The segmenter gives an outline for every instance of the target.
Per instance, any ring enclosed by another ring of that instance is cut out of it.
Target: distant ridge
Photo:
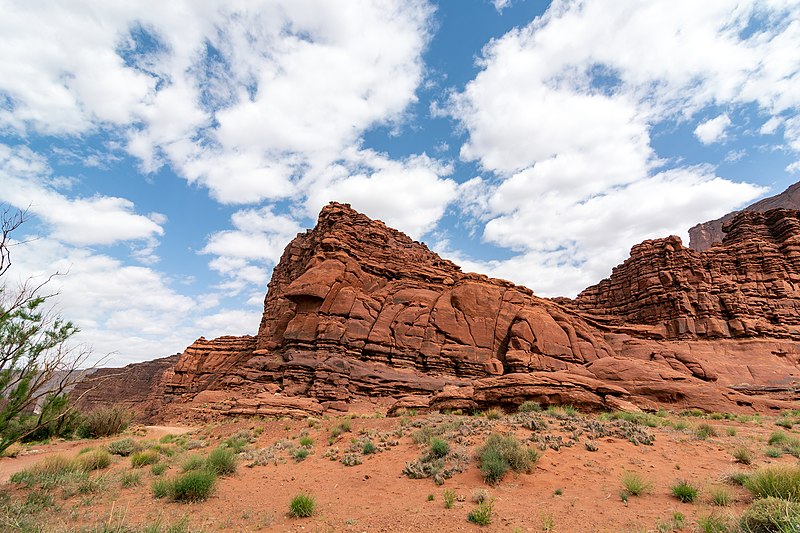
[[[765,212],[774,208],[800,209],[800,181],[790,186],[783,192],[777,195],[763,199],[738,211],[731,212],[718,219],[698,224],[689,230],[690,239],[689,248],[699,251],[708,250],[714,242],[723,242],[723,225],[732,220],[735,215],[742,211],[748,211]]]

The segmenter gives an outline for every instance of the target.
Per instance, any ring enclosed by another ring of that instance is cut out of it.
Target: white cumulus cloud
[[[728,114],[724,113],[712,118],[698,124],[694,131],[695,136],[704,144],[708,145],[713,143],[722,141],[726,136],[726,129],[732,124]]]

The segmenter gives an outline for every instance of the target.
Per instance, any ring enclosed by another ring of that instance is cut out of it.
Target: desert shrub
[[[151,473],[156,476],[160,476],[161,475],[166,471],[167,467],[166,463],[162,463],[158,462],[160,463],[156,463],[151,466]]]
[[[492,434],[478,452],[478,457],[480,469],[485,481],[490,484],[498,483],[510,469],[516,472],[530,472],[540,456],[535,450],[524,445],[512,435]]]
[[[773,447],[769,447],[765,449],[764,453],[767,457],[774,458],[778,458],[782,457],[784,452],[781,448]]]
[[[447,510],[453,507],[457,496],[455,490],[448,488],[443,491],[443,496],[444,506]]]
[[[787,501],[779,498],[769,497],[755,500],[741,516],[739,524],[742,533],[756,533],[791,532],[800,530],[800,503]]]
[[[538,402],[530,401],[525,401],[518,407],[518,411],[523,413],[528,412],[538,412],[542,410],[541,406]]]
[[[695,434],[698,439],[704,440],[711,436],[717,436],[715,428],[709,424],[703,423],[697,426],[695,430]]]
[[[368,455],[373,454],[377,452],[377,447],[372,441],[368,440],[367,441],[363,443],[362,450],[363,455]]]
[[[167,434],[162,436],[159,440],[160,443],[165,444],[174,442],[176,438],[176,436],[172,434]]]
[[[672,425],[675,429],[680,431],[684,430],[688,428],[688,426],[687,422],[682,420],[678,420]]]
[[[257,440],[250,430],[243,429],[228,437],[221,442],[220,447],[230,448],[234,450],[235,453],[240,453],[250,444]]]
[[[84,438],[98,438],[116,435],[124,431],[133,419],[133,415],[131,411],[120,406],[112,406],[110,407],[100,407],[91,411],[84,415],[82,422],[77,431],[80,436]]]
[[[673,496],[683,503],[692,503],[696,498],[698,494],[698,489],[693,486],[686,480],[680,480],[670,488]]]
[[[664,425],[665,422],[662,417],[653,414],[641,412],[635,412],[613,411],[615,412],[605,413],[600,417],[607,420],[625,420],[634,424],[650,427],[658,427]]]
[[[783,445],[789,440],[789,436],[785,432],[781,431],[774,431],[770,436],[768,440],[768,444],[772,446],[773,445]]]
[[[781,418],[777,420],[776,420],[775,424],[781,427],[783,427],[787,429],[792,429],[793,425],[793,421],[787,418]]]
[[[142,450],[144,451],[137,452],[131,455],[131,463],[133,467],[137,468],[156,463],[159,459],[159,455],[156,451],[152,450]]]
[[[652,488],[652,483],[645,480],[638,473],[630,472],[624,472],[621,478],[621,481],[625,491],[629,494],[634,496],[638,496],[650,491]]]
[[[361,455],[357,453],[349,453],[344,455],[340,461],[344,466],[354,466],[362,464],[363,460]]]
[[[734,472],[729,474],[725,477],[725,481],[731,484],[736,485],[743,486],[751,474],[744,472]]]
[[[468,521],[481,526],[487,526],[491,524],[493,515],[493,500],[489,500],[478,504],[472,511],[470,511],[467,517]]]
[[[122,487],[127,488],[140,485],[141,483],[141,476],[139,472],[124,472],[120,478],[120,482]]]
[[[114,455],[124,456],[128,456],[137,451],[139,451],[141,446],[133,438],[125,438],[109,443],[107,447],[108,452]]]
[[[791,501],[800,502],[800,467],[776,466],[764,468],[750,475],[744,484],[745,488],[749,491],[757,498],[762,498],[773,497]]]
[[[197,455],[191,455],[185,459],[181,467],[183,472],[186,472],[198,470],[204,467],[205,461],[201,456]]]
[[[208,498],[211,494],[216,477],[216,473],[206,470],[197,470],[180,475],[173,480],[171,484],[171,494],[173,499],[177,501],[192,502],[202,501]]]
[[[298,442],[301,446],[306,447],[311,447],[313,444],[313,440],[311,437],[307,436],[301,436]]]
[[[93,450],[77,457],[77,460],[83,469],[87,471],[97,470],[107,468],[111,463],[111,458],[109,453],[104,450]]]
[[[449,445],[446,440],[441,438],[435,437],[430,439],[430,453],[436,457],[444,457],[448,454],[450,449]]]
[[[221,476],[231,475],[236,472],[237,466],[237,459],[233,450],[225,448],[217,448],[210,453],[206,460],[206,467],[210,470]]]
[[[46,489],[62,485],[77,478],[85,478],[86,474],[81,465],[77,460],[67,458],[56,454],[56,456],[47,457],[28,468],[13,474],[10,478],[10,483],[22,483],[29,487],[38,485],[42,488]]]
[[[712,505],[717,506],[728,506],[732,504],[734,500],[733,495],[730,490],[725,487],[719,486],[715,487],[712,487],[709,492],[709,501]]]
[[[334,427],[331,432],[331,437],[335,438],[347,432],[351,432],[351,424],[349,420],[343,420]]]
[[[571,405],[552,405],[547,407],[546,412],[547,415],[560,420],[570,418],[576,416],[578,413],[577,409]]]
[[[726,434],[729,436],[736,436],[737,432],[736,428],[732,427],[727,427],[726,430]]]
[[[699,516],[696,521],[697,522],[698,530],[703,533],[727,533],[731,532],[730,520],[727,517],[713,513],[703,516]]]
[[[733,457],[737,463],[748,465],[752,464],[753,460],[753,454],[747,447],[743,446],[738,446],[732,453]]]
[[[161,499],[170,497],[172,489],[172,484],[170,480],[164,479],[163,478],[154,480],[151,487],[153,495],[156,499]]]
[[[300,462],[306,459],[310,455],[310,451],[307,448],[301,447],[292,451],[291,453],[296,462]]]
[[[289,514],[293,517],[298,518],[309,517],[313,515],[316,505],[315,497],[307,493],[300,493],[291,500],[289,507]]]
[[[492,408],[492,409],[487,410],[484,414],[487,419],[491,420],[495,420],[500,419],[502,415],[502,411],[496,408]]]

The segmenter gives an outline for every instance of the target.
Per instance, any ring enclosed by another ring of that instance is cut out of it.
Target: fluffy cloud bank
[[[688,122],[714,106],[756,105],[768,123],[800,109],[800,87],[800,66],[787,51],[800,49],[800,6],[795,2],[714,2],[692,3],[595,0],[553,2],[544,16],[489,43],[483,50],[479,74],[449,101],[448,110],[466,129],[469,137],[460,150],[463,159],[476,161],[492,178],[472,184],[473,193],[461,199],[486,222],[483,237],[486,241],[516,250],[519,254],[509,261],[472,264],[525,283],[547,295],[571,295],[603,277],[626,256],[629,246],[645,238],[684,233],[694,223],[720,216],[765,192],[761,187],[726,180],[708,165],[686,166],[660,159],[653,146],[652,131],[656,125]],[[696,127],[697,138],[705,144],[720,141],[731,124],[729,115],[722,113]],[[784,128],[787,146],[797,143],[796,133]]]

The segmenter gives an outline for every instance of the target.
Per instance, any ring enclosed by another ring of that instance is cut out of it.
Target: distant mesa
[[[786,209],[739,213],[726,222],[723,243],[703,252],[684,247],[677,236],[647,241],[632,248],[631,256],[605,280],[583,291],[576,299],[546,299],[508,281],[466,272],[398,231],[353,210],[348,204],[332,203],[322,209],[316,227],[298,235],[285,250],[268,286],[260,328],[255,336],[198,339],[173,362],[152,366],[151,390],[135,392],[150,409],[148,416],[205,418],[220,415],[304,416],[347,410],[352,403],[367,400],[381,404],[391,412],[400,409],[482,409],[493,406],[512,408],[527,400],[597,409],[701,408],[708,411],[755,412],[797,404],[800,363],[800,212]],[[93,393],[109,387],[126,388],[123,380],[108,377]]]

